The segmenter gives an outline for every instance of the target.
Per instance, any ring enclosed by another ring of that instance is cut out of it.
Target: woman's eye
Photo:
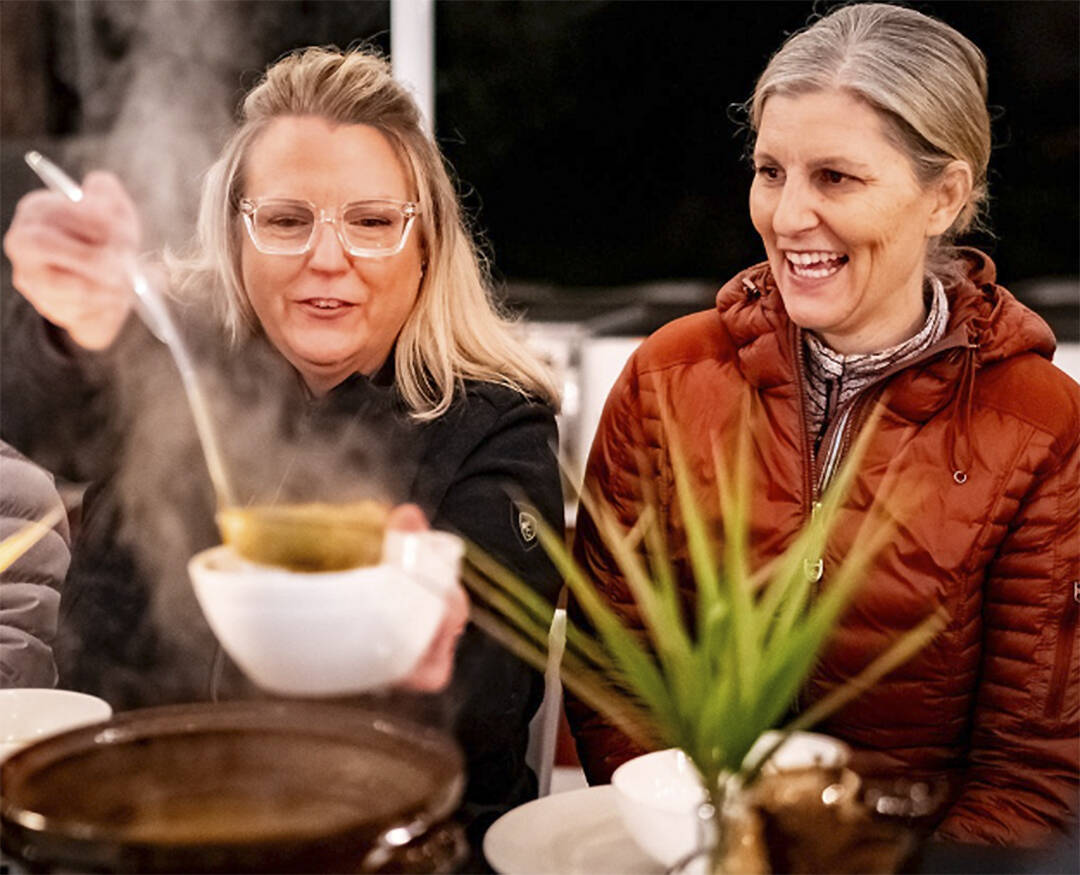
[[[780,175],[780,169],[771,165],[760,165],[755,168],[755,173],[764,179],[772,181],[779,179]]]
[[[266,217],[266,224],[276,228],[285,229],[292,229],[307,226],[311,224],[311,219],[300,216],[287,215],[274,215]]]
[[[386,227],[391,224],[390,220],[380,216],[364,216],[362,217],[353,217],[348,220],[351,225],[355,227],[368,228],[377,228]]]
[[[822,177],[825,182],[830,185],[838,185],[850,178],[848,175],[838,171],[825,169],[821,173]]]

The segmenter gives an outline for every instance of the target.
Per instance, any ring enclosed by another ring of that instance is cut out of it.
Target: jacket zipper
[[[845,443],[846,427],[852,411],[858,401],[854,399],[837,417],[831,441],[825,442],[825,451],[823,459],[820,463],[815,489],[817,497],[822,495],[830,483],[843,454],[842,449],[846,451]],[[822,456],[820,452],[817,457],[821,460]]]
[[[1069,588],[1068,598],[1057,642],[1054,664],[1049,686],[1049,692],[1044,715],[1051,717],[1057,716],[1062,709],[1069,670],[1072,665],[1074,648],[1077,634],[1078,615],[1080,615],[1080,580],[1073,580]]]
[[[876,398],[879,393],[872,388],[858,395],[834,417],[833,421],[826,426],[817,444],[817,453],[809,451],[809,438],[804,438],[807,505],[807,513],[812,524],[821,508],[821,497],[851,445],[853,435],[865,419],[863,412],[869,408],[868,399]],[[804,567],[811,582],[817,585],[823,576],[823,557],[807,558],[804,562]],[[801,405],[805,391],[805,365],[800,354],[798,358],[799,398]],[[853,422],[856,428],[848,427]]]
[[[814,457],[803,419],[806,401],[806,366],[802,355],[800,329],[791,322],[789,333],[793,358],[796,364],[796,392],[799,414],[801,442],[803,450],[804,500],[804,515],[812,519],[816,507],[820,506],[818,499],[813,471],[814,467]]]
[[[873,400],[881,393],[872,388],[853,399],[826,431],[826,438],[823,442],[824,454],[819,451],[814,464],[817,469],[811,480],[810,524],[814,524],[822,506],[821,497],[828,487],[838,467],[847,454],[853,441],[866,419],[865,413],[871,408]],[[814,585],[814,597],[818,594],[824,571],[823,555],[814,559],[804,558],[804,569],[810,582]]]
[[[811,449],[810,438],[804,423],[806,384],[806,366],[802,355],[800,329],[791,322],[789,333],[793,358],[796,364],[796,392],[799,415],[801,440],[803,450],[804,500],[804,513],[812,522],[821,506],[817,498],[815,480],[813,476],[814,454]],[[808,557],[804,557],[804,572],[812,583],[816,585],[823,573],[823,559],[819,556],[815,565]],[[804,710],[807,695],[806,682],[800,686],[791,706],[791,713],[798,714]]]
[[[801,425],[800,429],[803,452],[804,500],[804,515],[812,524],[821,508],[819,485],[823,482],[815,470],[815,455],[812,451],[804,420],[807,377],[801,342],[801,331],[795,323],[789,323],[789,336],[791,353],[796,365],[796,395]],[[950,349],[967,346],[969,342],[966,332],[960,329],[949,333],[914,359],[883,373],[876,384],[876,391],[866,392],[852,401],[844,415],[845,425],[856,406],[860,415],[855,417],[855,425],[860,428],[870,405],[863,403],[866,398],[876,397],[883,391],[887,378],[894,373],[919,363]],[[850,441],[844,439],[846,430],[850,439],[851,429],[827,428],[822,442],[828,454],[835,455],[837,463],[847,451]],[[814,588],[813,597],[817,596],[824,571],[823,555],[813,560],[804,557],[804,570]],[[798,713],[803,710],[806,693],[805,684],[798,693],[792,707],[793,712]]]

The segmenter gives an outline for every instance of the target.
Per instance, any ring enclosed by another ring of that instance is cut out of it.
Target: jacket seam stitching
[[[1049,437],[1056,443],[1059,435],[1044,423],[1034,420],[1020,412],[1002,406],[991,401],[979,400],[979,406],[1013,418],[1027,425],[1042,435]],[[1080,437],[1076,437],[1072,443],[1065,447],[1063,455],[1065,455],[1080,442]],[[1071,423],[1075,426],[1072,430],[1075,434],[1080,434],[1080,423]]]

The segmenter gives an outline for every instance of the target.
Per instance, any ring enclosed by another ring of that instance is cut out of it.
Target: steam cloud
[[[184,246],[194,229],[201,178],[232,130],[234,107],[267,61],[255,34],[284,26],[276,4],[166,0],[138,3],[74,3],[59,10],[71,20],[62,38],[65,72],[80,93],[83,125],[91,131],[109,126],[108,133],[72,138],[57,158],[73,171],[99,166],[117,173],[139,207],[147,250]],[[214,523],[214,497],[181,382],[166,349],[140,330],[129,331],[112,351],[108,388],[119,407],[124,449],[115,484],[119,499],[117,543],[135,554],[140,574],[151,586],[144,621],[158,636],[157,653],[170,672],[154,677],[156,700],[184,699],[205,688],[215,643],[195,600],[185,567],[192,554],[221,541]],[[172,307],[195,357],[223,444],[227,466],[241,501],[402,499],[401,464],[408,450],[396,443],[394,466],[389,465],[386,429],[358,418],[346,430],[322,433],[302,425],[306,411],[296,374],[281,358],[258,339],[233,352],[215,327],[192,305]],[[135,651],[141,646],[138,634],[131,643],[131,671],[119,675],[117,699],[124,700],[123,688],[146,686]],[[104,64],[87,40],[127,46],[120,62]]]

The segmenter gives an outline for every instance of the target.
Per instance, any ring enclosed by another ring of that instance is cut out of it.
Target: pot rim
[[[336,703],[294,701],[203,703],[166,706],[122,712],[108,720],[50,736],[16,752],[0,766],[0,781],[6,789],[0,802],[0,824],[6,833],[19,832],[23,848],[35,839],[55,843],[73,853],[97,847],[108,858],[127,850],[236,850],[322,844],[361,833],[380,833],[375,842],[404,831],[413,839],[456,811],[464,789],[464,759],[456,743],[448,734],[378,711]],[[138,840],[123,836],[124,828],[43,814],[18,803],[20,786],[42,770],[69,757],[83,755],[101,746],[126,744],[145,739],[205,732],[289,732],[317,739],[332,739],[362,745],[362,739],[381,738],[393,747],[420,749],[425,767],[434,770],[433,791],[393,813],[377,819],[361,819],[319,835],[284,832],[280,837],[215,838],[199,843]]]

